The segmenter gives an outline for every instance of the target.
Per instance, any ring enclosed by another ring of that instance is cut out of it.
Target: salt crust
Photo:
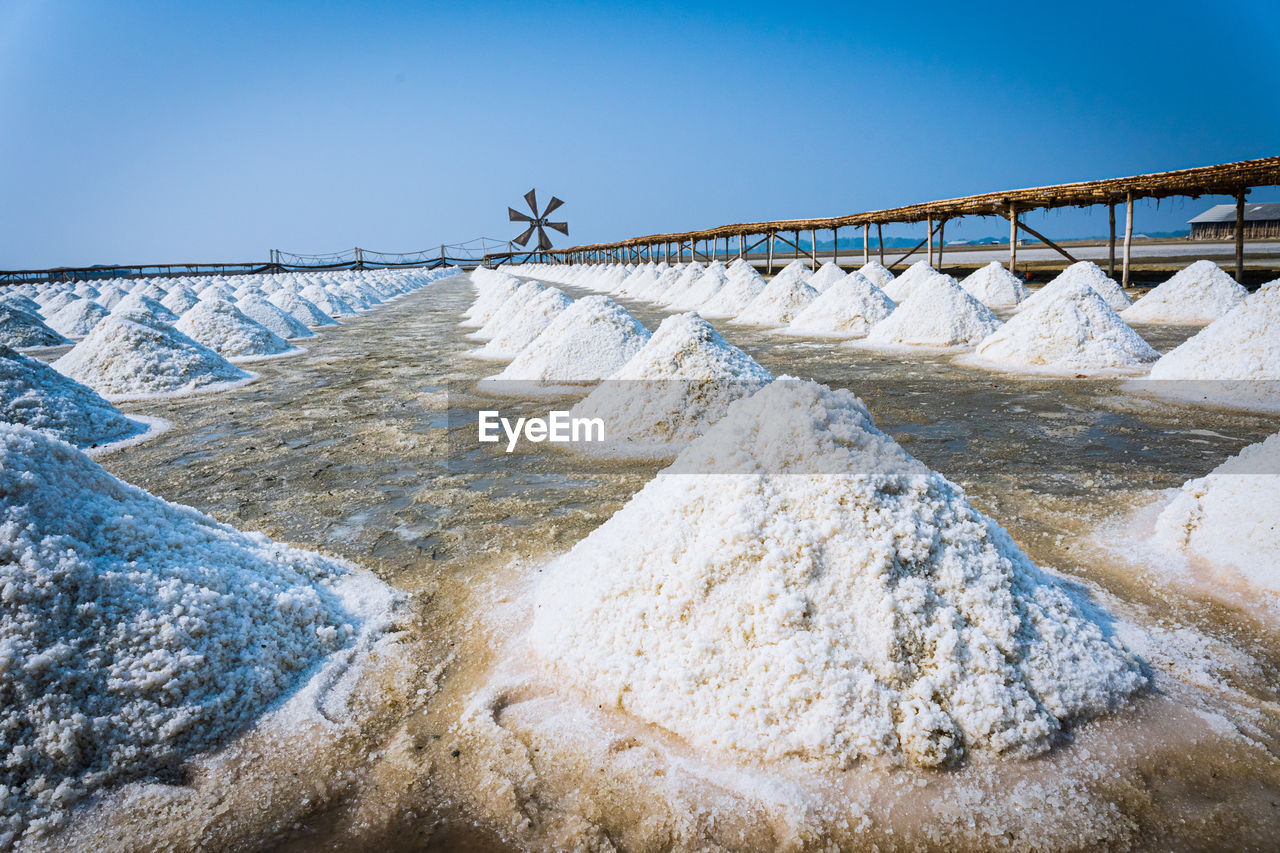
[[[959,282],[961,287],[989,308],[1009,308],[1015,306],[1030,296],[1031,292],[1018,277],[1009,272],[1000,262],[993,261],[968,275]]]
[[[899,303],[892,313],[869,331],[865,340],[868,344],[895,346],[921,346],[948,348],[975,344],[999,328],[1001,322],[991,311],[959,287],[952,277],[935,272],[910,285],[910,295],[905,302]]]
[[[555,677],[599,704],[664,728],[701,751],[769,760],[792,756],[842,768],[865,758],[938,767],[974,754],[1029,756],[1048,750],[1072,724],[1114,708],[1147,683],[1139,662],[1112,634],[1109,617],[1075,588],[1034,565],[997,524],[970,507],[960,489],[922,465],[875,427],[863,404],[848,392],[783,379],[732,405],[727,414],[604,524],[548,566],[537,592],[531,649]]]
[[[1280,552],[1280,433],[1249,446],[1204,477],[1187,481],[1157,517],[1154,536],[1156,544],[1166,549],[1198,558],[1215,567],[1226,568],[1251,586],[1271,596],[1280,595],[1280,566],[1275,558]]]
[[[893,301],[878,287],[859,272],[854,271],[819,294],[808,306],[798,313],[784,331],[788,334],[854,338],[865,336],[874,325],[889,316],[895,308]]]
[[[0,344],[0,421],[36,429],[80,447],[93,447],[129,438],[147,432],[146,426],[125,416],[93,390],[61,374],[40,360],[30,358]]]
[[[1121,314],[1127,323],[1135,323],[1204,325],[1214,321],[1245,301],[1248,294],[1246,289],[1210,260],[1200,260],[1189,265],[1143,296]]]
[[[46,325],[40,317],[9,305],[0,304],[0,344],[17,348],[49,347],[70,344],[69,340]]]
[[[183,394],[201,390],[211,390],[251,379],[253,375],[231,364],[223,357],[180,332],[141,313],[113,312],[83,340],[52,365],[56,370],[89,386],[111,401]]]
[[[0,425],[0,588],[0,751],[8,758],[0,769],[0,847],[8,848],[25,832],[30,839],[67,823],[73,805],[100,790],[134,780],[171,777],[189,757],[227,741],[296,689],[326,657],[355,643],[366,604],[344,599],[341,582],[355,573],[351,566],[225,526],[190,508],[169,503],[116,479],[72,446],[19,426]],[[388,607],[394,595],[364,582],[364,593]]]
[[[1079,279],[1066,280],[1033,306],[1015,316],[977,344],[974,353],[966,360],[981,365],[1022,371],[1071,375],[1093,375],[1137,370],[1144,371],[1161,356],[1112,310],[1095,290]]]
[[[571,417],[601,418],[605,424],[605,442],[572,444],[572,450],[622,457],[670,457],[723,416],[730,403],[757,390],[772,379],[772,375],[749,356],[725,340],[711,325],[694,312],[667,317],[644,346],[604,383],[571,409]]]
[[[230,301],[216,298],[201,300],[179,319],[174,328],[229,359],[245,360],[257,357],[283,354],[294,348],[285,340],[246,316]]]
[[[650,338],[650,333],[627,311],[607,296],[593,295],[581,298],[559,314],[494,380],[553,384],[597,381],[609,377],[639,351]]]

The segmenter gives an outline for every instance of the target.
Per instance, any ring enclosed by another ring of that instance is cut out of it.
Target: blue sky
[[[831,215],[992,190],[1280,154],[1280,3],[873,4],[335,3],[163,3],[0,0],[0,269],[68,264],[261,259],[272,247],[307,253],[362,246],[396,252],[480,236],[513,237],[505,212],[531,186],[563,197],[574,243],[762,219]],[[1106,212],[1064,211],[1031,218],[1033,226],[1063,238],[1106,232]],[[1211,200],[1140,205],[1137,230],[1176,229]],[[948,225],[948,239],[1005,233],[994,219]],[[1261,190],[1253,200],[1280,200],[1276,190]]]

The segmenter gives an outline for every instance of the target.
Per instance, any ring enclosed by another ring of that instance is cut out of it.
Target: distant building
[[[1235,235],[1236,207],[1234,203],[1215,205],[1188,221],[1191,226],[1190,239],[1232,239]],[[1246,203],[1244,207],[1244,238],[1280,237],[1280,203],[1264,203],[1250,204]]]

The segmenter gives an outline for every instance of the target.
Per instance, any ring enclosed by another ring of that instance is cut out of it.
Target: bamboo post
[[[927,245],[928,263],[931,268],[934,264],[933,239],[933,220],[931,216],[927,218]]]
[[[775,232],[769,232],[767,258],[766,275],[772,275],[774,249],[774,240]]]
[[[878,252],[879,254],[879,263],[883,266],[884,258],[884,244],[883,240],[882,227],[881,223],[877,223]]]
[[[798,229],[793,231],[793,241],[794,259],[798,260],[800,256],[799,239],[800,232]]]
[[[816,229],[811,229],[811,251],[810,253],[813,265],[816,269],[817,265],[816,235]]]
[[[938,263],[937,267],[940,272],[943,265],[943,253],[945,241],[944,239],[945,233],[945,227],[946,219],[940,221],[938,228],[938,253],[937,257]]]
[[[1111,202],[1108,206],[1109,210],[1109,270],[1108,275],[1113,279],[1115,275],[1115,255],[1116,233],[1115,203]]]
[[[739,259],[745,259],[745,234],[739,234],[739,251],[738,255]]]
[[[833,239],[833,248],[832,263],[839,268],[839,257],[838,234],[838,227],[832,227]]]
[[[1241,189],[1237,192],[1236,203],[1235,232],[1235,244],[1236,280],[1243,283],[1244,271],[1244,236],[1245,190]]]
[[[1130,281],[1131,248],[1134,207],[1133,192],[1129,191],[1126,195],[1126,219],[1123,254],[1122,288],[1128,288]]]
[[[864,235],[863,258],[864,265],[869,263],[869,227],[870,223],[864,223]]]
[[[1017,241],[1018,237],[1017,233],[1018,227],[1016,206],[1010,203],[1008,216],[1010,223],[1009,254],[1009,272],[1016,275],[1016,257]]]

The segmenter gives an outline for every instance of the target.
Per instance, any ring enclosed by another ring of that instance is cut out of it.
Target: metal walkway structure
[[[730,239],[737,238],[737,257],[744,257],[764,243],[771,271],[777,242],[792,250],[796,258],[806,254],[816,262],[817,231],[831,231],[837,248],[840,228],[862,228],[864,264],[871,259],[871,230],[876,229],[879,262],[886,263],[882,232],[883,225],[927,222],[927,237],[899,259],[886,264],[892,268],[927,245],[929,264],[936,263],[941,264],[946,221],[968,216],[1004,218],[1010,223],[1009,268],[1016,266],[1019,231],[1026,233],[1073,262],[1077,260],[1065,249],[1019,220],[1026,211],[1105,205],[1109,208],[1111,275],[1115,273],[1116,206],[1125,204],[1122,284],[1128,286],[1135,200],[1212,195],[1235,196],[1236,202],[1235,254],[1237,278],[1243,275],[1243,217],[1245,198],[1251,188],[1280,185],[1280,156],[1259,159],[1159,173],[994,192],[833,217],[733,224],[695,231],[644,236],[619,241],[555,249],[542,254],[557,263],[708,260],[731,257]],[[802,250],[800,234],[810,233],[810,249]],[[501,263],[505,257],[497,255],[486,257],[486,263]],[[723,253],[716,245],[723,240]]]

